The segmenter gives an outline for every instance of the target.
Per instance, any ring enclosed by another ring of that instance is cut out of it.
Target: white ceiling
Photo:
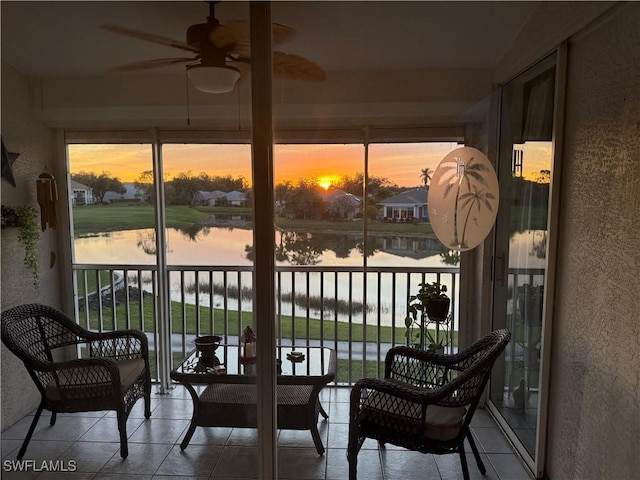
[[[288,1],[271,3],[272,21],[295,28],[296,35],[285,44],[274,45],[274,50],[301,55],[320,65],[327,73],[324,83],[274,78],[274,116],[279,128],[316,128],[320,126],[360,128],[364,125],[459,125],[483,120],[493,87],[491,74],[540,2],[368,1]],[[184,64],[141,71],[115,72],[109,70],[129,63],[162,58],[193,56],[182,50],[121,35],[99,28],[105,24],[112,24],[184,42],[188,26],[206,21],[210,6],[204,1],[44,1],[4,1],[0,1],[3,72],[9,69],[37,81],[32,83],[33,105],[39,105],[46,125],[64,128],[182,128],[187,122],[192,128],[205,127],[230,129],[249,124],[250,76],[246,74],[231,93],[214,95],[197,92],[186,80]],[[216,16],[222,23],[250,19],[248,2],[223,1],[215,5]],[[3,83],[3,97],[9,93]]]
[[[272,3],[272,21],[293,27],[298,34],[287,44],[276,46],[277,50],[300,54],[314,61],[328,72],[470,68],[489,68],[495,66],[539,2],[422,2],[418,1],[404,2],[333,2],[289,1]],[[112,2],[82,1],[16,2],[2,1],[2,61],[27,76],[39,78],[102,75],[110,68],[127,63],[158,58],[185,56],[181,50],[153,44],[100,29],[101,24],[115,24],[184,41],[187,27],[192,24],[205,22],[209,6],[203,2],[129,1]],[[216,16],[223,22],[249,18],[248,3],[228,1],[216,4]],[[154,74],[184,73],[184,66],[172,66],[147,72]]]

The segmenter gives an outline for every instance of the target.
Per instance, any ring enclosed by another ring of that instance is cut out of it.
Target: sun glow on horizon
[[[335,184],[339,181],[340,177],[336,176],[337,175],[333,175],[331,176],[325,176],[318,178],[317,183],[319,186],[325,190],[329,190],[330,187]]]

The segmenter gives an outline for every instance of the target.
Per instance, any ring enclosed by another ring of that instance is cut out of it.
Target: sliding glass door
[[[532,470],[538,472],[543,449],[546,419],[545,408],[545,377],[547,366],[545,362],[545,337],[550,331],[553,276],[554,240],[557,234],[554,225],[557,199],[551,194],[558,179],[556,155],[558,149],[555,126],[558,120],[559,104],[557,95],[560,75],[557,54],[552,54],[502,87],[501,104],[498,172],[500,184],[500,205],[495,231],[493,302],[492,329],[507,328],[512,331],[512,338],[503,355],[496,363],[491,382],[490,403],[499,420],[523,455]]]

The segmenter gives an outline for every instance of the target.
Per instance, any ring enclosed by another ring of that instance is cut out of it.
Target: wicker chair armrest
[[[88,330],[85,330],[82,336],[85,340],[89,341],[109,339],[123,338],[127,338],[129,337],[138,339],[142,342],[147,340],[146,335],[142,331],[133,329],[123,329],[119,330],[104,332],[96,332]]]
[[[397,346],[392,348],[387,352],[386,359],[387,362],[393,362],[396,357],[408,357],[425,363],[447,367],[455,366],[459,361],[459,354],[449,355],[441,354],[406,346]]]
[[[140,358],[148,359],[148,340],[146,336],[143,332],[136,330],[120,330],[111,332],[91,332],[87,336],[86,341],[89,347],[89,356],[92,358],[98,357],[103,358],[123,359]]]
[[[466,369],[475,359],[475,355],[487,347],[481,342],[477,342],[463,351],[453,354],[439,354],[406,346],[397,346],[390,349],[387,353],[385,360],[385,378],[391,377],[392,370],[392,366],[403,358],[409,358],[427,365],[440,367],[441,369],[461,371]]]
[[[422,405],[437,404],[451,392],[447,386],[430,389],[416,387],[396,381],[370,378],[364,378],[357,381],[351,392],[351,397],[352,411],[360,407],[368,395],[372,392],[377,392]]]

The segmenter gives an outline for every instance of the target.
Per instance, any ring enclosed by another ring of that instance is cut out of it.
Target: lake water
[[[167,229],[167,257],[169,265],[192,266],[252,266],[253,231],[248,229],[225,227],[201,227],[181,230]],[[362,236],[354,234],[298,234],[290,232],[276,232],[276,253],[277,265],[361,266],[363,262]],[[74,239],[76,264],[128,264],[151,265],[155,264],[155,236],[153,228],[86,235]],[[456,259],[435,239],[426,237],[384,236],[370,236],[368,265],[392,267],[457,267]],[[389,313],[395,301],[396,308],[405,309],[407,294],[406,275],[396,275],[397,283],[392,283],[392,276],[383,276],[379,291],[376,281],[367,281],[367,302],[375,311],[379,297],[383,324],[390,324]],[[538,256],[541,232],[527,231],[513,234],[510,243],[510,264],[517,260],[521,266],[525,258],[529,268],[544,268],[545,259]],[[321,274],[314,273],[309,276],[310,281],[308,291],[304,274],[296,274],[295,285],[296,295],[320,295]],[[362,274],[352,274],[351,301],[362,302],[364,298],[364,283]],[[170,276],[171,298],[179,302],[183,293],[179,275],[175,272]],[[281,293],[292,293],[292,276],[282,274]],[[348,276],[340,277],[339,300],[349,301],[349,289],[343,286]],[[330,284],[325,286],[325,298],[333,296],[333,277],[329,277]],[[195,284],[195,273],[187,272],[184,277],[186,285]],[[242,285],[251,286],[251,271],[242,274]],[[284,316],[292,313],[292,305],[283,303],[281,312]],[[213,306],[223,306],[222,295],[214,295]],[[237,309],[237,299],[227,298],[229,309]],[[413,292],[420,280],[413,276],[409,290]],[[251,301],[242,301],[242,310],[252,310]],[[209,306],[208,295],[200,295],[201,305]],[[355,314],[351,320],[356,323],[362,322],[363,315]],[[195,294],[186,294],[187,303],[195,303]],[[443,280],[451,292],[453,286],[446,275]],[[229,284],[234,286],[237,277],[231,274]],[[297,314],[302,314],[303,308],[296,307]],[[221,277],[214,277],[214,282],[221,283]],[[405,316],[403,311],[395,319]],[[144,288],[150,291],[152,287],[148,285]],[[347,320],[339,317],[335,320]]]
[[[253,231],[248,229],[215,227],[207,227],[195,232],[191,230],[167,229],[167,260],[170,265],[252,265]],[[298,234],[290,232],[281,234],[276,234],[276,260],[279,265],[306,265],[359,266],[363,263],[362,236],[351,234]],[[77,236],[74,241],[76,263],[109,264],[155,264],[155,235],[153,229],[141,229]],[[434,237],[370,236],[368,264],[372,266],[456,266],[444,263],[441,254],[447,251]]]

